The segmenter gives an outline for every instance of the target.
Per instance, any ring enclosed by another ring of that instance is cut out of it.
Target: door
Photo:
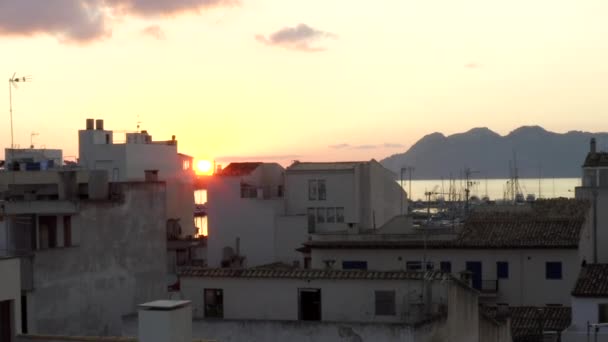
[[[8,342],[13,341],[13,332],[12,305],[11,301],[7,300],[5,301],[0,301],[0,341],[6,341]]]
[[[299,289],[299,316],[300,320],[311,321],[321,321],[321,289]]]
[[[471,272],[472,282],[472,287],[478,290],[481,290],[482,286],[482,263],[477,261],[472,261],[474,262],[466,262],[466,270],[470,272]]]

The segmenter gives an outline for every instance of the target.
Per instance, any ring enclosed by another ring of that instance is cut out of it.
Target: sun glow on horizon
[[[196,170],[197,174],[204,174],[209,175],[213,172],[213,167],[212,163],[208,160],[199,160],[196,164]]]

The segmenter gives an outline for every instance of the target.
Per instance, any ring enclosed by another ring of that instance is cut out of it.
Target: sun
[[[206,160],[201,160],[196,163],[197,173],[202,174],[210,174],[212,171],[212,164],[210,161]]]

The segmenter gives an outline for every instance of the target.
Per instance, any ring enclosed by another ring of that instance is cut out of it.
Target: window
[[[335,208],[327,208],[326,213],[326,218],[328,223],[333,223],[335,222],[335,218],[336,210]]]
[[[560,262],[546,262],[546,279],[562,279],[562,263]]]
[[[309,193],[309,200],[315,200],[317,199],[318,189],[317,185],[318,185],[316,180],[310,180],[308,181]]]
[[[326,200],[326,187],[325,180],[318,180],[318,199],[321,200]]]
[[[336,222],[341,223],[345,222],[344,221],[344,209],[343,207],[340,207],[336,208]]]
[[[314,233],[315,229],[316,219],[316,212],[315,208],[308,208],[308,232],[310,233]]]
[[[223,289],[204,289],[204,313],[206,318],[223,318]]]
[[[342,269],[347,270],[367,270],[367,262],[365,261],[343,261],[342,264]]]
[[[256,187],[253,186],[248,184],[242,183],[241,184],[241,190],[240,188],[241,194],[241,198],[257,198],[257,191]]]
[[[509,266],[508,262],[497,262],[496,266],[497,272],[497,279],[508,279],[509,277]]]
[[[324,223],[325,221],[325,208],[317,208],[317,222],[320,223]]]
[[[598,323],[608,323],[608,303],[600,303],[602,304],[598,304]]]
[[[382,315],[386,316],[391,315],[396,315],[396,310],[395,291],[375,291],[375,314],[379,316]]]
[[[451,262],[447,261],[444,261],[440,262],[440,268],[441,272],[450,273],[451,273]]]
[[[57,247],[57,216],[40,216],[38,221],[39,225],[38,229],[39,231],[39,248],[42,249],[54,248]]]
[[[407,261],[406,264],[406,270],[409,271],[420,271],[422,268],[422,263],[419,261]]]
[[[72,246],[72,231],[71,220],[71,216],[63,216],[63,221],[64,241],[64,247],[68,247]]]

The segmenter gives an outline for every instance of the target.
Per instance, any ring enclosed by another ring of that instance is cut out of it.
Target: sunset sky
[[[84,128],[86,117],[104,119],[106,128],[122,131],[134,131],[138,122],[159,141],[177,135],[180,151],[200,159],[278,161],[285,164],[293,160],[340,160],[380,158],[403,151],[424,135],[437,131],[449,134],[484,125],[504,135],[521,125],[539,125],[559,133],[571,130],[608,131],[608,0],[522,0],[500,1],[476,0],[382,0],[377,1],[301,0],[0,0],[0,75],[32,75],[32,82],[13,91],[15,143],[27,148],[32,131],[40,134],[34,138],[35,145],[62,149],[68,158],[77,154],[77,130]],[[0,97],[0,144],[10,146],[8,90],[6,82]]]

